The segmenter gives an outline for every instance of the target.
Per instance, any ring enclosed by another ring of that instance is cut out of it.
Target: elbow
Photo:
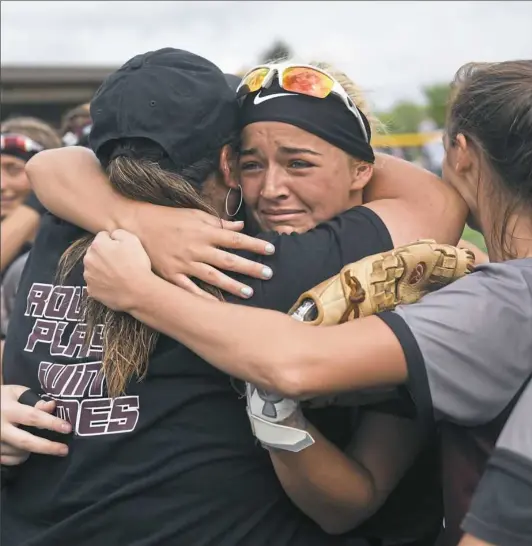
[[[291,356],[284,354],[274,360],[270,360],[270,373],[267,379],[268,389],[285,397],[293,399],[300,399],[305,398],[308,391],[306,377],[304,373],[304,364],[300,356],[296,355]]]
[[[350,532],[355,529],[374,513],[367,510],[362,510],[352,509],[354,510],[348,513],[344,513],[340,510],[332,514],[320,516],[320,519],[315,521],[324,532],[330,535],[339,535]]]
[[[286,342],[277,344],[273,353],[274,365],[270,367],[271,374],[269,378],[272,384],[272,390],[288,398],[297,399],[306,399],[321,394],[320,386],[323,378],[322,374],[324,369],[323,344],[319,335],[321,329],[297,323],[290,318],[290,328],[286,330]],[[269,355],[265,353],[265,358],[269,359]]]
[[[54,153],[58,150],[44,150],[33,156],[25,165],[25,172],[33,190],[41,202],[46,202],[46,197],[44,189],[47,184],[48,186],[49,178],[53,173],[49,172],[50,166],[54,161]]]
[[[326,510],[320,511],[319,516],[315,521],[325,533],[332,535],[337,535],[346,533],[355,529],[363,523],[375,513],[382,504],[377,497],[372,480],[364,486],[358,486],[357,491],[357,496],[349,501],[346,499],[331,508],[334,510]]]

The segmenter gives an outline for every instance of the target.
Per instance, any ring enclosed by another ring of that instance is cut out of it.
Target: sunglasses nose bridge
[[[279,74],[279,72],[277,68],[271,68],[269,72],[265,77],[262,84],[262,87],[266,88],[270,87],[271,84],[275,76]]]

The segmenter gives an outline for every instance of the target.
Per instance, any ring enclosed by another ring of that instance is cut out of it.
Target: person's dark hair
[[[507,234],[510,219],[514,214],[532,209],[532,60],[523,60],[494,63],[470,63],[460,68],[454,78],[447,120],[447,131],[450,142],[454,143],[457,135],[462,134],[479,153],[482,163],[488,169],[494,200],[509,203],[501,218],[497,218],[494,233],[495,241],[500,247],[504,259],[515,257],[512,247],[513,236]]]
[[[84,126],[91,123],[90,110],[90,103],[84,103],[69,110],[62,116],[60,132],[62,136],[69,132],[76,133]]]
[[[169,207],[197,209],[216,215],[217,213],[203,195],[204,183],[209,176],[218,172],[220,149],[177,172],[162,152],[154,143],[145,139],[128,139],[121,141],[113,141],[110,147],[103,151],[100,158],[113,188],[122,195],[131,199]],[[129,380],[135,377],[141,381],[147,372],[148,360],[158,338],[158,333],[126,313],[115,312],[92,298],[87,298],[83,303],[86,326],[86,343],[90,343],[98,325],[103,324],[103,352],[102,365],[109,395],[115,397],[123,393]],[[72,244],[62,256],[58,270],[59,283],[63,285],[74,267],[82,261],[94,238],[91,234],[87,235]],[[203,288],[221,298],[220,292],[210,286],[200,283]],[[229,145],[236,147],[238,143],[237,133],[227,140]]]

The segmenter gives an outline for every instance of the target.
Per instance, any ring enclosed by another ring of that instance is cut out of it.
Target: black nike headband
[[[323,99],[285,91],[275,83],[270,87],[245,96],[241,106],[240,119],[241,128],[256,122],[267,121],[273,121],[285,123],[296,126],[319,137],[344,151],[355,158],[374,163],[375,157],[372,147],[366,140],[357,120],[338,96],[332,94]],[[369,138],[371,138],[371,131],[369,123],[365,115],[359,110]]]

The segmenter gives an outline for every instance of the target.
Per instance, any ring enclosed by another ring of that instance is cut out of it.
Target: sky
[[[406,99],[420,100],[422,85],[449,81],[459,66],[470,61],[495,61],[520,58],[532,59],[532,1],[450,2],[408,1],[336,2],[197,1],[193,2],[38,1],[1,1],[1,65],[75,65],[118,66],[137,53],[169,46],[189,50],[210,59],[227,72],[236,72],[255,64],[261,53],[277,39],[282,39],[291,47],[299,61],[326,60],[343,70],[364,89],[370,101],[378,108],[388,108],[396,101]]]

